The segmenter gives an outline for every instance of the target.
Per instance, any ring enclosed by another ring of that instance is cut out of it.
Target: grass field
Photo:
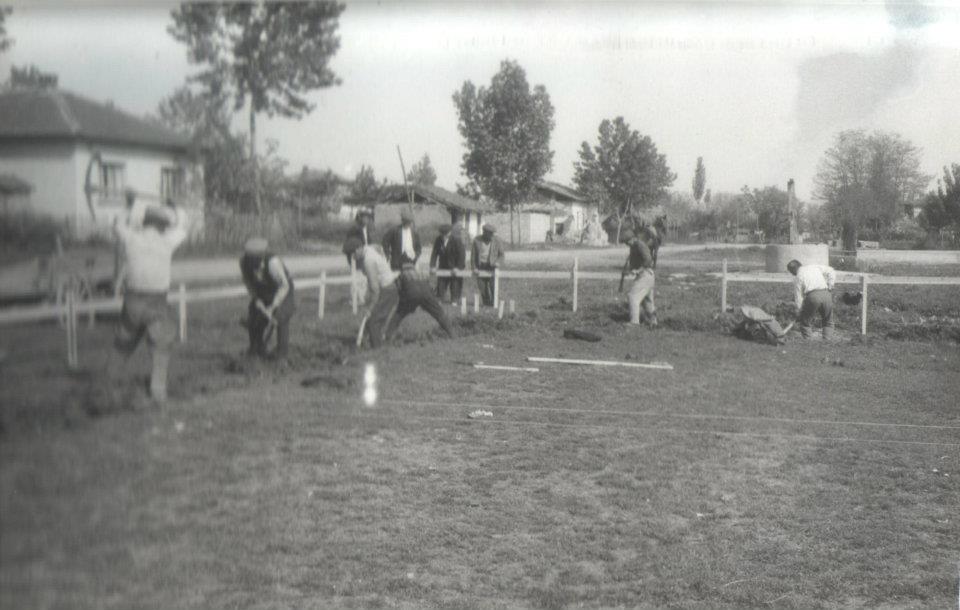
[[[330,291],[327,320],[316,321],[316,294],[300,294],[292,359],[284,364],[245,361],[241,301],[191,305],[189,342],[179,348],[172,370],[172,402],[160,410],[148,405],[120,370],[108,376],[110,324],[80,330],[82,372],[63,371],[63,334],[54,324],[4,329],[0,450],[0,605],[4,608],[566,608],[772,608],[947,608],[956,605],[960,532],[959,289],[949,287],[871,290],[871,336],[859,339],[857,309],[837,306],[845,341],[835,344],[792,342],[776,347],[744,342],[724,333],[717,314],[718,284],[701,264],[663,261],[658,278],[659,330],[625,327],[614,285],[583,282],[578,313],[569,312],[569,282],[503,282],[503,297],[517,300],[518,316],[498,321],[489,311],[457,321],[461,337],[443,340],[421,312],[405,322],[401,339],[389,348],[357,354],[350,344],[356,326],[343,291]],[[539,373],[479,371],[471,363],[524,365],[528,355],[671,362],[674,372],[542,365]],[[730,304],[752,303],[784,314],[789,285],[732,285]],[[362,367],[369,361],[378,366],[380,401],[372,408],[360,402]],[[592,329],[604,338],[596,344],[562,339],[563,328]],[[140,354],[125,366],[142,381],[147,359]],[[468,419],[474,409],[490,410],[492,418]]]

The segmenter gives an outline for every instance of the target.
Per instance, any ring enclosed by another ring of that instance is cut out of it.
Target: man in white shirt
[[[152,358],[150,389],[151,397],[158,402],[165,402],[167,395],[166,384],[170,350],[175,333],[167,300],[170,283],[172,254],[186,238],[186,220],[182,210],[169,206],[148,206],[144,212],[142,224],[138,227],[135,218],[117,218],[114,223],[114,231],[121,244],[125,269],[125,286],[121,316],[116,332],[115,347],[127,356],[133,353],[142,338],[146,335]]]
[[[421,253],[421,243],[413,225],[414,217],[410,210],[404,209],[401,213],[401,224],[386,234],[383,241],[383,250],[393,270],[398,271],[406,264],[410,263],[415,265]]]
[[[795,303],[798,310],[797,326],[804,338],[811,338],[813,334],[811,323],[817,314],[821,317],[823,329],[822,333],[825,340],[833,339],[834,332],[834,324],[832,314],[833,303],[831,292],[835,283],[836,277],[834,269],[828,266],[820,265],[802,265],[798,260],[791,260],[787,266],[788,271],[795,276]]]

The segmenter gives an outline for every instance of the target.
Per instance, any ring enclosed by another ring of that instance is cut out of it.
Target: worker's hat
[[[482,230],[486,232],[494,233],[496,231],[495,227],[491,224],[487,223],[482,226]]]
[[[262,256],[267,252],[268,246],[268,242],[265,238],[259,237],[252,237],[245,242],[244,249],[245,254],[255,256]]]
[[[636,236],[633,230],[629,229],[625,229],[621,231],[620,238],[620,243],[628,243],[633,240]]]
[[[450,224],[441,224],[438,228],[439,232],[445,234],[451,231],[452,227]]]
[[[407,209],[403,209],[400,214],[401,221],[406,221],[413,222],[414,218],[413,212]]]

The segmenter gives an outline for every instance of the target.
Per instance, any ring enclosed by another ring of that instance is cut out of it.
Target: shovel
[[[369,317],[369,313],[362,318],[359,328],[356,340],[356,345],[359,349],[362,345],[365,327]]]

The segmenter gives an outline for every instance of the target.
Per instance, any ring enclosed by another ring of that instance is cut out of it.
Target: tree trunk
[[[250,160],[252,165],[254,189],[254,201],[256,213],[260,215],[262,211],[259,167],[256,152],[256,116],[251,100],[251,106],[249,118],[250,138]]]
[[[856,225],[850,221],[845,221],[842,226],[842,247],[844,251],[851,251],[855,252],[857,249],[857,235],[858,233]]]

